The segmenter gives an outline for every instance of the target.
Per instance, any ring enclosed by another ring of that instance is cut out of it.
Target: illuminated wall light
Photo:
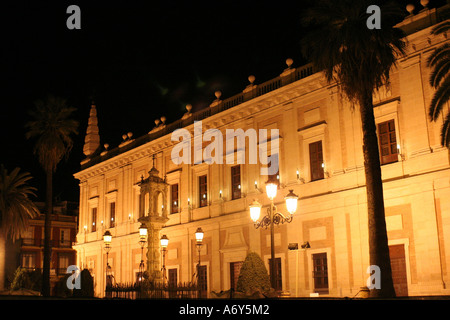
[[[222,190],[220,190],[219,193],[219,197],[222,198]]]
[[[322,165],[321,165],[323,169],[324,173],[326,176],[326,177],[330,177],[329,172],[326,170],[325,165],[323,162]]]
[[[403,155],[401,151],[401,147],[400,144],[397,144],[397,153],[400,157],[402,161],[405,160],[405,156]]]

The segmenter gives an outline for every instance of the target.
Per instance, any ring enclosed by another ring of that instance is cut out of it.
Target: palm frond
[[[437,88],[440,84],[444,78],[448,76],[450,69],[450,59],[442,59],[435,64],[433,69],[431,73],[430,74],[429,82],[432,87]]]
[[[318,1],[318,5],[305,12],[302,22],[307,30],[305,37],[301,40],[302,54],[314,64],[317,69],[322,71],[328,81],[336,80],[340,85],[350,101],[354,101],[363,95],[389,83],[389,72],[395,65],[398,57],[405,53],[406,44],[404,32],[393,27],[403,14],[399,7],[388,1],[360,1],[339,0],[335,1]],[[366,23],[368,16],[366,11],[369,4],[377,4],[381,7],[382,16],[381,20],[382,24],[381,29],[368,30]]]
[[[9,173],[2,164],[0,167],[0,227],[4,233],[14,239],[26,230],[30,218],[33,218],[39,214],[39,212],[37,208],[30,198],[30,196],[35,196],[34,191],[37,190],[26,183],[32,178],[28,172],[20,172],[20,168],[16,168]]]
[[[447,113],[446,118],[445,116],[444,122],[441,129],[441,145],[446,147],[449,148],[450,148],[450,113]]]
[[[450,29],[450,20],[446,20],[439,24],[434,27],[431,32],[434,35],[438,35],[449,31]]]
[[[443,82],[438,88],[435,93],[431,101],[428,114],[429,114],[429,116],[432,121],[436,121],[438,118],[442,110],[444,105],[449,101],[450,97],[450,77],[447,77]]]
[[[427,62],[427,66],[430,67],[434,67],[438,62],[442,60],[447,59],[450,57],[450,44],[446,43],[439,47],[434,50],[432,54],[428,57]]]
[[[27,130],[26,135],[26,139],[37,138],[34,148],[34,152],[38,157],[39,162],[46,171],[50,170],[55,171],[57,165],[63,158],[68,156],[73,146],[72,134],[78,134],[78,122],[70,118],[77,109],[67,106],[67,100],[49,95],[45,101],[39,100],[35,102],[35,108],[29,112],[32,119],[25,126]]]

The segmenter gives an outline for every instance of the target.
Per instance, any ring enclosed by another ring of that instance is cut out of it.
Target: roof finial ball
[[[192,109],[192,105],[191,104],[187,104],[186,107],[186,109],[189,113]]]
[[[429,0],[421,0],[420,2],[423,7],[426,8],[429,2]]]
[[[252,84],[253,84],[255,80],[255,76],[253,75],[251,75],[248,77],[248,81]]]
[[[218,90],[219,91],[215,91],[215,95],[217,99],[221,99],[220,98],[222,94],[222,92]]]
[[[410,14],[411,15],[412,15],[415,8],[416,7],[412,4],[408,4],[406,7],[406,9]]]
[[[287,58],[289,59],[285,59],[287,60],[285,61],[287,66],[288,66],[289,69],[293,63],[293,59],[291,58]]]

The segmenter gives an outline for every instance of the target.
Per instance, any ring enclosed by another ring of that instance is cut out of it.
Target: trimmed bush
[[[269,275],[263,261],[258,254],[254,252],[250,252],[247,256],[241,268],[239,277],[238,279],[236,291],[242,292],[249,296],[257,292],[262,293],[269,292],[271,288]]]

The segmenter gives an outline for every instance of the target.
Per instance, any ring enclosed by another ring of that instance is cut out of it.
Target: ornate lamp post
[[[103,238],[104,243],[105,247],[104,248],[106,252],[106,283],[105,287],[107,287],[109,285],[109,281],[110,279],[109,274],[111,267],[109,266],[108,257],[109,251],[111,250],[111,246],[112,236],[109,230],[108,230],[104,233]]]
[[[270,199],[271,203],[267,210],[267,214],[259,221],[262,205],[255,200],[250,206],[250,216],[254,223],[255,228],[264,227],[266,230],[270,225],[271,245],[271,257],[269,266],[270,268],[270,280],[272,288],[275,288],[275,284],[276,280],[275,275],[275,262],[274,229],[274,225],[277,224],[290,223],[293,219],[293,215],[297,209],[298,196],[292,192],[294,191],[290,189],[288,194],[285,198],[286,205],[289,215],[285,215],[277,211],[277,209],[273,201],[277,194],[278,182],[275,178],[269,179],[266,183],[266,196]]]
[[[147,242],[148,231],[146,226],[145,225],[141,223],[141,225],[139,228],[139,243],[141,247],[141,259],[139,267],[139,276],[138,280],[140,283],[143,279],[144,272],[145,268],[145,266],[143,258],[143,250]]]
[[[167,236],[166,235],[162,235],[160,242],[163,258],[162,268],[163,276],[163,285],[165,284],[166,276],[165,260],[165,256],[167,249],[169,240]]]
[[[198,258],[197,271],[197,275],[198,295],[199,299],[201,294],[201,289],[199,281],[200,279],[199,275],[201,260],[200,261],[201,255],[201,248],[203,244],[202,242],[203,240],[204,234],[200,226],[196,231],[195,234],[197,250],[198,250]]]

